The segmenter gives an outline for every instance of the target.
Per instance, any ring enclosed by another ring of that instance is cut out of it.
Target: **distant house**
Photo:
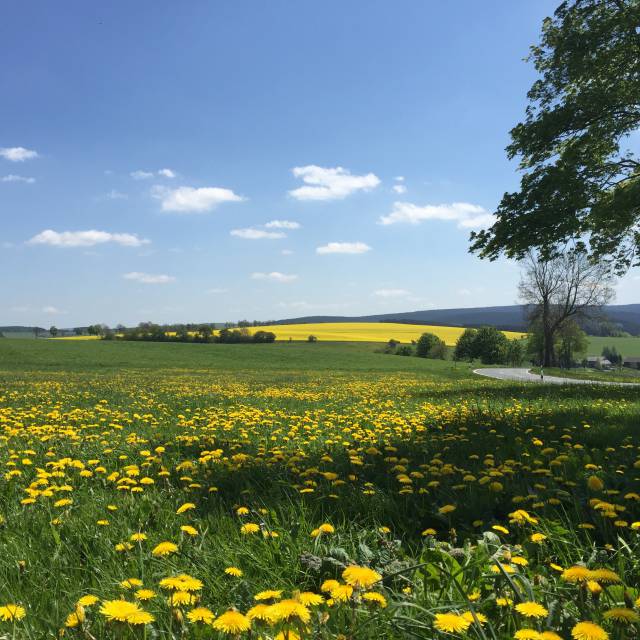
[[[610,368],[614,365],[606,358],[602,356],[587,356],[586,361],[587,367],[603,369]]]
[[[625,357],[623,360],[623,366],[626,367],[634,369],[640,369],[640,357]]]

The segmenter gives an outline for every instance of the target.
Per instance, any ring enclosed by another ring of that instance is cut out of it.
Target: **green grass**
[[[588,355],[601,355],[602,351],[604,347],[615,347],[620,354],[627,357],[631,357],[640,356],[640,337],[599,337],[589,336],[589,342]]]
[[[15,625],[0,620],[0,638],[54,639],[81,595],[94,594],[102,600],[135,599],[120,581],[135,577],[159,595],[141,606],[156,617],[145,629],[107,621],[96,605],[86,608],[83,627],[67,630],[64,637],[84,639],[223,638],[222,633],[188,622],[189,606],[170,608],[159,580],[183,572],[203,581],[199,602],[218,615],[231,607],[247,613],[260,590],[281,588],[287,598],[299,591],[319,592],[326,579],[343,580],[343,569],[350,564],[373,567],[385,580],[371,588],[388,600],[386,609],[367,604],[359,590],[349,602],[315,608],[307,625],[279,620],[272,629],[254,621],[253,637],[273,638],[289,629],[323,640],[343,635],[353,639],[444,638],[433,626],[437,613],[476,611],[488,617],[484,627],[471,626],[465,636],[471,640],[512,640],[517,629],[541,625],[495,603],[496,596],[538,601],[550,610],[543,627],[570,639],[574,623],[586,619],[601,623],[615,640],[623,637],[602,613],[624,601],[623,587],[609,585],[598,599],[585,596],[580,586],[561,581],[550,563],[566,567],[578,562],[617,571],[631,600],[640,596],[640,535],[630,529],[640,518],[640,452],[637,435],[640,399],[637,389],[591,385],[556,387],[495,381],[474,376],[469,365],[377,354],[373,344],[205,345],[33,340],[0,342],[0,516],[0,605],[20,603],[27,615]],[[177,553],[156,558],[151,550],[162,541],[176,542]],[[613,518],[594,507],[594,498],[619,507]],[[149,538],[121,552],[117,547],[141,531]],[[311,531],[328,522],[336,532],[312,538]],[[510,514],[524,509],[532,521],[518,524]],[[256,536],[240,532],[246,522],[260,525]],[[239,579],[224,574],[229,565],[243,569]],[[541,546],[530,542],[533,532],[547,536]],[[180,526],[193,525],[199,534],[191,538]],[[497,561],[516,572],[507,580]],[[196,507],[178,515],[178,506],[188,503]],[[513,557],[526,558],[527,566],[510,562]]]
[[[626,368],[612,370],[600,371],[593,369],[584,368],[574,369],[550,368],[544,368],[545,375],[576,379],[581,379],[597,381],[617,382],[626,383],[640,383],[640,371]],[[539,367],[535,367],[530,370],[539,374]]]
[[[300,371],[347,371],[436,373],[446,377],[456,378],[470,374],[471,366],[467,364],[381,354],[374,351],[380,346],[374,343],[314,343],[286,342],[260,345],[246,344],[207,344],[94,341],[33,340],[26,342],[0,341],[0,371],[36,371],[107,372],[136,369],[180,369],[204,371]]]

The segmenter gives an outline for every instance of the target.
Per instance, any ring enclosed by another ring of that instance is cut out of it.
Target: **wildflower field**
[[[365,345],[209,345],[27,340],[0,342],[0,549],[0,638],[281,638],[454,638],[488,640],[630,640],[640,636],[640,394],[633,388],[594,386],[527,386],[479,378],[460,364],[411,358],[387,358]]]

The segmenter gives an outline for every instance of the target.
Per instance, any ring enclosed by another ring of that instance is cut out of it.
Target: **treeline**
[[[252,333],[245,327],[234,329],[224,327],[215,332],[211,324],[195,325],[161,325],[145,322],[133,328],[118,327],[116,331],[109,330],[102,335],[103,339],[113,339],[133,341],[166,342],[215,343],[235,344],[242,343],[273,343],[277,336],[272,332],[260,330]]]
[[[526,350],[522,340],[510,340],[499,330],[494,327],[482,327],[478,329],[468,328],[460,335],[452,354],[452,360],[457,361],[470,361],[478,360],[484,364],[507,364],[511,366],[519,366],[525,358]],[[402,345],[398,340],[390,339],[383,352],[403,356],[414,356],[432,359],[447,359],[448,350],[443,340],[433,333],[423,333],[418,340],[412,341],[412,345]]]

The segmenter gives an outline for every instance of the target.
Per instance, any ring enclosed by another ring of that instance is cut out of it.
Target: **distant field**
[[[407,343],[416,340],[425,332],[433,333],[442,339],[449,346],[453,346],[465,329],[461,327],[449,327],[425,325],[416,325],[397,323],[318,323],[308,324],[276,325],[250,328],[251,332],[262,330],[270,331],[276,334],[277,340],[307,340],[309,335],[313,335],[322,341],[355,342],[386,342],[392,338]],[[507,337],[514,339],[523,337],[525,334],[513,332],[504,332]]]
[[[620,337],[616,338],[608,337],[589,337],[589,351],[588,355],[600,355],[604,347],[614,347],[624,356],[640,356],[640,337]]]

